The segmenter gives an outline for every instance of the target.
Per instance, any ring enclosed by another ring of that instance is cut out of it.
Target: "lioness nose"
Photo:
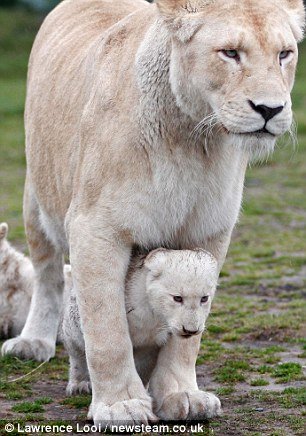
[[[261,114],[265,121],[267,122],[283,110],[284,106],[272,107],[260,104],[261,105],[256,105],[255,103],[250,100],[249,99],[249,103],[253,110]]]
[[[189,335],[195,335],[197,334],[199,330],[192,331],[190,330],[185,329],[184,325],[183,328],[183,330],[184,334]]]

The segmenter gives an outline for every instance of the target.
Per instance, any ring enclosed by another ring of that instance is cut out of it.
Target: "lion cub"
[[[1,223],[0,226],[0,338],[6,338],[19,335],[25,323],[30,306],[34,283],[34,270],[31,261],[21,253],[14,249],[7,240],[8,228],[7,223]]]
[[[159,350],[167,341],[170,335],[177,335],[183,340],[203,332],[217,285],[218,268],[216,259],[209,253],[203,250],[175,250],[157,249],[145,256],[136,256],[132,259],[126,280],[126,309],[130,335],[133,344],[136,367],[144,383],[148,383],[156,362]],[[85,355],[85,347],[76,300],[76,296],[71,282],[71,292],[66,297],[62,328],[63,340],[70,357],[70,372],[67,393],[71,395],[77,393],[90,391],[90,384]],[[66,286],[69,286],[66,273]]]

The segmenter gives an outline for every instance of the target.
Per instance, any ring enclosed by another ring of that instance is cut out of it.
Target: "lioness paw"
[[[125,401],[117,402],[110,406],[105,405],[103,402],[95,406],[92,404],[89,409],[88,418],[93,420],[96,425],[100,425],[102,428],[109,429],[111,425],[125,425],[146,424],[149,422],[153,422],[157,421],[157,417],[153,414],[151,400],[130,399]]]
[[[160,409],[156,413],[158,417],[164,420],[175,420],[173,421],[182,420],[197,420],[211,418],[220,415],[221,411],[221,404],[219,399],[213,394],[208,392],[199,391],[185,391],[172,394],[166,397]]]
[[[66,388],[66,393],[68,396],[72,396],[80,394],[90,394],[91,392],[91,384],[89,380],[88,381],[84,380],[85,381],[77,382],[69,381],[69,382]]]
[[[55,347],[51,346],[48,342],[40,339],[26,339],[20,336],[8,340],[3,343],[2,350],[1,349],[2,355],[11,355],[27,360],[35,360],[41,362],[50,360],[55,354]]]
[[[193,420],[204,418],[212,418],[221,414],[221,403],[218,397],[211,393],[202,391],[193,391],[191,392],[187,392],[189,403],[189,412],[188,419]]]

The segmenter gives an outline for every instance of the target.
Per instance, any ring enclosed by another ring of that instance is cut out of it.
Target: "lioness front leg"
[[[200,342],[200,336],[184,339],[177,336],[171,336],[166,344],[160,351],[156,367],[150,380],[149,387],[149,391],[153,397],[154,411],[158,417],[164,420],[196,420],[210,418],[220,414],[221,408],[220,400],[213,394],[199,390],[196,379],[195,365]]]
[[[124,294],[124,281],[130,257],[130,247],[113,230],[103,226],[101,222],[94,223],[90,220],[77,218],[70,226],[70,250],[72,271],[84,336],[86,353],[92,388],[92,401],[88,418],[93,418],[95,423],[105,426],[109,424],[140,423],[145,423],[155,418],[152,412],[151,399],[146,391],[136,370],[134,362],[132,345],[128,330],[128,325],[126,316]]]

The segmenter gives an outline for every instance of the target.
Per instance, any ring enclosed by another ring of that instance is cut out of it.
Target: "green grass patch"
[[[273,367],[271,366],[266,365],[262,365],[257,368],[257,372],[261,374],[272,373],[273,371]]]
[[[251,370],[249,363],[245,361],[240,361],[228,360],[225,361],[223,366],[218,368],[215,372],[215,380],[221,383],[230,383],[228,384],[234,383],[241,382],[245,381],[246,377],[245,372]]]
[[[75,396],[64,399],[61,403],[61,404],[70,406],[71,407],[78,409],[83,409],[81,408],[89,407],[91,400],[91,396],[85,395],[78,395],[80,396]]]
[[[36,401],[32,402],[25,402],[19,403],[15,405],[12,407],[12,411],[19,413],[39,413],[44,412],[44,409],[42,405]]]
[[[283,363],[279,365],[276,366],[271,375],[276,378],[278,383],[285,383],[298,379],[300,379],[302,375],[302,366],[298,363],[288,362],[290,363]]]
[[[227,328],[225,327],[223,327],[219,325],[214,325],[212,324],[207,327],[207,331],[210,333],[216,334],[223,333],[227,331]]]
[[[44,408],[43,405],[49,404],[53,402],[52,398],[46,397],[41,397],[32,402],[27,401],[20,403],[17,404],[12,407],[12,411],[20,413],[39,413],[44,412]]]
[[[232,386],[223,386],[225,387],[221,387],[216,390],[216,394],[222,396],[230,395],[234,393],[235,391],[234,387]]]
[[[254,379],[250,381],[250,385],[255,387],[256,386],[265,386],[269,385],[269,381],[265,379],[261,378],[256,378],[258,379]]]

